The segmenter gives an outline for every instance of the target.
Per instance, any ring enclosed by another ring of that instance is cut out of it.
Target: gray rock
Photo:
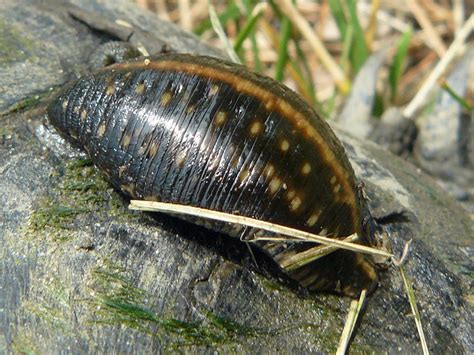
[[[239,352],[326,352],[335,350],[350,303],[349,299],[325,294],[303,295],[271,268],[273,264],[255,249],[256,265],[245,244],[164,215],[153,217],[128,211],[124,200],[110,188],[101,175],[70,147],[54,142],[45,147],[37,132],[44,115],[40,107],[0,117],[0,348],[0,352],[145,352],[175,349],[186,352],[234,351]],[[374,215],[380,217],[404,210],[409,221],[384,218],[394,252],[399,255],[407,239],[414,239],[405,269],[412,279],[429,347],[433,352],[472,353],[474,349],[472,338],[472,228],[469,216],[419,170],[372,144],[360,141],[337,129],[346,147],[358,176],[364,183]],[[0,105],[3,109],[59,84],[85,67],[87,56],[104,38],[100,33],[66,15],[66,9],[57,2],[20,1],[13,5],[5,0],[0,0],[2,11],[0,15],[0,43],[8,45],[9,56],[0,61]],[[354,351],[420,352],[418,337],[398,269],[393,267],[381,274],[380,286],[370,298],[352,345]],[[134,7],[127,1],[91,1],[77,1],[79,9],[91,11],[113,23],[116,18],[124,19],[148,35],[172,42],[173,48],[198,53],[213,53],[194,38]],[[106,31],[115,32],[111,24]]]
[[[389,48],[386,48],[373,54],[367,59],[357,75],[352,86],[350,95],[346,100],[343,108],[337,119],[338,123],[350,129],[352,134],[362,138],[368,138],[376,122],[372,117],[372,113],[376,90],[376,84],[380,69],[384,63]]]

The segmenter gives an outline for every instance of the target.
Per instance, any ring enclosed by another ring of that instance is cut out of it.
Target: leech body
[[[48,115],[54,126],[71,141],[85,149],[98,167],[105,172],[113,186],[133,198],[177,203],[243,215],[296,228],[316,234],[343,238],[356,232],[363,236],[361,204],[353,171],[342,146],[329,127],[308,104],[292,91],[271,79],[252,73],[243,67],[214,58],[177,54],[170,54],[151,59],[139,60],[113,65],[86,76],[65,87],[49,107]],[[366,281],[350,281],[346,291],[342,285],[339,291],[349,294],[354,282],[370,289],[376,280],[375,271],[357,255],[342,251],[339,257],[344,265],[354,263],[354,273]],[[330,271],[319,271],[318,266],[308,264],[290,274],[305,287],[312,289],[332,289],[335,282],[324,280],[325,274],[330,275]],[[314,246],[268,242],[260,244],[280,265],[285,258]],[[231,227],[215,225],[223,232],[240,236]]]

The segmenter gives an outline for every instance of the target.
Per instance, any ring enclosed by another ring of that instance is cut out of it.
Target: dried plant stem
[[[290,0],[278,0],[274,2],[279,5],[284,13],[287,15],[290,20],[306,39],[309,43],[311,47],[321,61],[322,65],[326,68],[334,80],[341,93],[346,94],[349,92],[350,86],[350,82],[342,70],[329,53],[322,42],[302,15],[297,10]]]
[[[353,300],[351,303],[348,314],[342,334],[340,340],[338,348],[336,352],[337,355],[342,355],[346,353],[354,328],[361,310],[364,303],[366,294],[366,290],[362,290],[359,300]]]
[[[221,42],[223,43],[227,53],[233,62],[240,64],[241,62],[238,56],[235,52],[224,30],[213,5],[209,1],[209,13],[212,26],[214,30],[218,36]]]
[[[325,245],[323,246],[316,246],[307,250],[295,254],[285,259],[280,261],[280,266],[287,271],[290,271],[298,268],[315,260],[323,257],[335,251],[340,248],[332,246]],[[345,242],[354,242],[358,240],[358,236],[355,234],[344,239]]]
[[[191,31],[192,27],[192,13],[190,9],[191,8],[190,1],[188,0],[178,0],[178,7],[180,15],[179,19],[180,23],[180,26],[184,29],[188,31]]]
[[[415,113],[424,103],[427,97],[438,80],[444,73],[446,69],[458,52],[464,47],[464,43],[466,39],[472,31],[474,27],[474,14],[472,14],[457,35],[444,56],[441,59],[430,74],[423,84],[420,89],[412,100],[403,111],[403,115],[408,118],[413,118]]]
[[[404,271],[403,267],[401,265],[399,268],[404,284],[409,301],[412,312],[415,318],[415,321],[423,351],[423,354],[428,355],[429,351],[423,329],[419,312],[417,306],[413,288],[410,281]]]
[[[413,13],[416,19],[422,28],[424,32],[426,41],[431,44],[431,47],[435,50],[439,57],[441,57],[446,54],[446,47],[430,20],[423,8],[420,6],[416,0],[408,0],[407,2],[409,7]]]
[[[136,200],[130,200],[129,209],[136,210],[167,213],[174,214],[182,214],[225,222],[229,223],[233,223],[250,227],[268,231],[274,233],[292,237],[297,240],[309,242],[313,242],[336,247],[357,252],[388,257],[392,257],[394,255],[385,251],[361,245],[321,236],[284,226],[247,217],[231,214],[216,211],[195,207],[168,203]],[[264,240],[267,238],[258,238],[258,240]],[[283,240],[289,240],[288,237]],[[271,238],[269,240],[276,240]]]
[[[370,11],[369,21],[366,32],[366,41],[369,48],[372,48],[377,28],[377,15],[379,11],[380,7],[380,0],[373,0],[372,3]]]

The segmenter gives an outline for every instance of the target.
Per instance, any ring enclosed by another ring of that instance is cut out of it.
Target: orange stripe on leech
[[[263,87],[245,77],[219,67],[219,65],[211,66],[201,62],[199,64],[176,60],[163,60],[142,62],[141,61],[115,64],[113,68],[126,70],[133,69],[144,69],[169,70],[186,73],[216,80],[223,82],[233,87],[237,92],[241,92],[254,97],[260,101],[264,102],[267,109],[273,109],[286,119],[301,132],[306,137],[313,141],[320,154],[321,158],[331,169],[343,186],[342,190],[346,193],[346,199],[351,208],[354,227],[360,225],[358,213],[359,211],[355,190],[346,177],[347,173],[343,167],[337,163],[337,158],[334,153],[326,144],[326,140],[306,119],[303,113],[289,103]],[[181,59],[187,58],[184,55]],[[194,59],[190,55],[189,59]]]

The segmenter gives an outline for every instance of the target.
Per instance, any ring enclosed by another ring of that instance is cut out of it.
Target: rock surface
[[[271,263],[256,251],[256,266],[245,244],[166,216],[151,217],[127,211],[125,201],[109,187],[101,175],[71,148],[51,139],[45,147],[40,124],[44,116],[40,107],[0,116],[0,339],[0,352],[144,352],[174,349],[187,352],[236,351],[253,352],[326,352],[335,350],[351,300],[327,294],[303,295],[285,282],[272,270]],[[412,279],[429,347],[432,352],[472,353],[472,225],[466,212],[417,169],[370,143],[360,141],[338,129],[359,178],[365,183],[373,214],[380,217],[403,210],[410,220],[386,225],[394,252],[400,254],[405,241],[414,239],[405,269]],[[99,31],[69,16],[59,1],[21,1],[14,4],[6,0],[0,0],[0,45],[0,112],[21,101],[25,107],[39,93],[47,93],[51,87],[59,85],[85,68],[88,54],[104,41],[126,36],[111,25]],[[370,298],[352,344],[352,350],[382,351],[407,353],[420,352],[418,337],[399,271],[393,267],[381,274],[380,286]],[[76,15],[84,10],[96,13],[89,18],[95,24],[114,24],[118,18],[134,26],[134,35],[143,35],[147,42],[168,43],[178,51],[217,54],[191,36],[124,1],[77,1]]]

